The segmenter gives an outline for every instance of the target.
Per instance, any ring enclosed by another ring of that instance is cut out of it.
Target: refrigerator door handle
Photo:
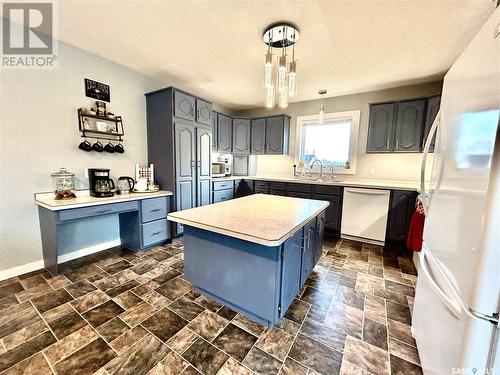
[[[452,314],[459,320],[461,313],[462,309],[460,305],[450,299],[443,291],[436,282],[432,276],[427,264],[427,254],[425,248],[426,247],[422,247],[420,264],[421,268],[431,287],[435,294]]]
[[[422,155],[421,167],[420,184],[420,190],[422,205],[424,210],[424,214],[427,215],[428,207],[428,198],[426,197],[425,184],[425,176],[426,164],[427,158],[432,141],[433,138],[436,132],[440,122],[440,109],[437,114],[429,131],[424,147]]]
[[[461,307],[468,316],[475,319],[483,320],[487,321],[492,324],[498,326],[500,321],[497,313],[490,315],[485,314],[474,310],[467,305],[462,298],[460,293],[454,283],[451,282],[449,272],[447,272],[441,263],[431,255],[433,259],[434,263],[436,263],[441,273],[445,280],[455,297]]]

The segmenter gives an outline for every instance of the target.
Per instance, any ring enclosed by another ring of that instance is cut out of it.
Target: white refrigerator
[[[500,134],[499,127],[500,91],[500,8],[497,8],[445,76],[440,112],[430,132],[437,130],[438,139],[434,156],[431,185],[423,188],[429,191],[427,206],[423,248],[419,257],[419,270],[413,314],[412,330],[415,337],[424,374],[429,375],[463,374],[480,375],[500,374],[499,312],[500,282]],[[424,150],[423,167],[428,148],[428,143]]]

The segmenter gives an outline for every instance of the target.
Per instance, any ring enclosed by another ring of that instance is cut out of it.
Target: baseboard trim
[[[0,281],[25,274],[34,271],[44,268],[44,262],[43,260],[40,260],[36,261],[19,266],[14,267],[1,271],[0,272]]]
[[[120,239],[118,239],[102,243],[78,250],[65,254],[58,256],[58,263],[63,263],[75,259],[101,251],[114,247],[122,245]],[[31,272],[39,270],[44,268],[44,260],[39,260],[19,266],[14,267],[1,271],[0,272],[0,281],[25,274]]]

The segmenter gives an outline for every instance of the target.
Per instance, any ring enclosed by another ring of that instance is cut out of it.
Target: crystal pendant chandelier
[[[297,65],[294,52],[294,46],[299,37],[299,32],[297,28],[290,24],[280,23],[271,25],[266,29],[263,35],[263,40],[268,47],[265,59],[264,77],[265,99],[265,106],[268,108],[274,108],[276,98],[280,108],[286,108],[288,105],[288,98],[293,97],[297,95]],[[274,67],[273,48],[279,51],[276,60],[276,68]],[[288,56],[287,51],[287,47],[292,47],[292,56],[289,62],[287,60]]]

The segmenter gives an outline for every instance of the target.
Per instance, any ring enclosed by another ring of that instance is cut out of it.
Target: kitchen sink
[[[315,177],[304,176],[300,176],[295,178],[296,180],[301,181],[321,182],[328,183],[335,183],[342,182],[342,180],[336,177],[332,178],[330,177],[326,177],[318,178],[320,177],[315,178]]]

